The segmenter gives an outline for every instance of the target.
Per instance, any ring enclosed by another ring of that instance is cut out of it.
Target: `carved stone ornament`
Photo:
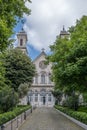
[[[40,61],[39,66],[41,69],[45,69],[47,66],[45,63],[45,61]]]

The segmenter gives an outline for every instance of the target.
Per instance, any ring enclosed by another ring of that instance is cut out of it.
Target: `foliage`
[[[15,91],[14,93],[14,90],[8,86],[3,86],[5,87],[0,87],[0,110],[4,112],[6,112],[11,109],[15,106],[16,106],[16,105],[18,102],[18,95]]]
[[[87,113],[86,112],[74,111],[65,107],[59,106],[55,106],[55,108],[61,111],[74,118],[86,124],[87,124]]]
[[[53,80],[55,83],[56,88],[59,88],[60,90],[64,90],[66,87],[67,89],[68,94],[72,94],[73,91],[78,91],[82,92],[87,91],[87,57],[87,16],[83,16],[80,20],[77,20],[76,25],[70,28],[69,30],[71,34],[70,35],[70,39],[57,37],[55,43],[50,47],[52,52],[52,54],[48,57],[48,61],[53,62],[53,68],[52,66],[53,76]]]
[[[34,67],[30,59],[24,54],[19,50],[13,49],[14,50],[9,50],[4,53],[0,53],[0,112],[5,112],[11,110],[9,109],[13,109],[13,107],[17,105],[18,101],[18,93],[14,92],[17,91],[20,84],[25,82],[30,84],[31,84],[34,73]],[[27,90],[23,88],[23,94],[25,94],[25,90]]]
[[[26,2],[30,2],[30,0],[14,0],[16,1],[12,0],[7,1],[9,0],[0,0],[0,51],[2,51],[13,41],[9,39],[14,32],[13,29],[17,24],[20,19],[22,18],[24,13],[26,14],[30,14],[30,9],[28,9],[27,5],[26,7]]]
[[[62,94],[63,96],[62,90],[61,92],[58,88],[57,90],[53,90],[52,93],[56,99],[55,104],[60,104],[61,98],[62,100]]]
[[[78,110],[78,111],[82,112],[86,112],[87,114],[87,106],[80,106]]]
[[[69,51],[70,44],[69,40],[65,38],[66,39],[62,39],[59,37],[58,36],[55,42],[53,46],[52,44],[50,47],[52,52],[52,54],[48,57],[47,58],[49,62],[53,62],[52,70],[53,74],[52,76],[53,80],[55,83],[55,85],[56,87],[61,89],[62,90],[61,88],[65,88],[64,87],[65,84],[62,84],[62,80],[61,82],[62,78],[62,76],[65,66],[65,61],[66,63],[65,58],[65,57]]]
[[[13,87],[15,91],[18,91],[18,88],[21,83],[30,83],[31,85],[33,77],[35,72],[35,68],[32,62],[31,63],[31,59],[25,54],[20,50],[16,48],[17,49],[13,49],[9,51],[8,52],[5,58],[6,75],[5,75],[8,80],[12,82],[11,83],[12,89]]]
[[[87,48],[86,50],[87,46],[87,43],[85,42],[86,43],[82,43],[80,44],[79,42],[79,45],[73,47],[70,53],[67,55],[66,60],[67,61],[66,66],[62,74],[63,78],[62,76],[62,83],[64,83],[66,84],[67,85],[73,86],[73,89],[76,89],[82,91],[80,92],[85,91],[87,90],[86,86],[87,82]],[[66,83],[65,82],[66,79],[67,82]]]
[[[15,110],[7,112],[2,114],[0,114],[0,125],[1,125],[14,118],[20,114],[31,108],[31,106],[19,106],[21,107],[17,107],[13,109]]]
[[[66,105],[67,107],[76,111],[78,110],[79,104],[78,96],[76,95],[72,96],[69,96],[66,100]]]
[[[87,92],[85,92],[84,91],[83,96],[84,105],[87,105]]]
[[[75,27],[73,27],[73,31],[71,31],[71,34],[70,41],[72,44],[72,50],[70,47],[70,51],[66,57],[66,65],[64,70],[63,77],[66,77],[64,78],[63,78],[62,82],[66,80],[66,85],[74,86],[73,89],[77,89],[81,92],[87,91],[87,86],[86,88],[87,82],[87,16],[83,16],[79,21],[78,19]]]
[[[3,54],[2,55],[1,51],[3,51],[14,41],[9,38],[11,37],[13,33],[15,33],[13,29],[14,29],[14,28],[20,20],[22,20],[23,15],[25,14],[29,15],[30,14],[30,10],[26,5],[27,2],[32,2],[29,0],[14,0],[16,1],[12,0],[9,1],[5,0],[0,0],[0,95],[1,93],[0,98],[1,99],[3,99],[3,103],[0,99],[0,109],[2,106],[4,111],[5,110],[6,112],[6,106],[8,111],[9,107],[9,105],[12,105],[10,104],[9,103],[12,102],[10,98],[9,98],[9,94],[11,97],[11,93],[12,91],[8,84],[10,84],[10,80],[7,79],[9,78],[5,76],[6,74],[5,70],[5,66],[7,63],[5,62],[5,58]],[[18,95],[15,92],[14,91],[14,96]],[[7,83],[8,87],[6,85]],[[3,96],[4,93],[4,98]],[[5,90],[6,88],[7,90]],[[8,90],[8,92],[6,91]],[[5,97],[5,101],[4,99]],[[7,100],[9,99],[9,101]],[[5,103],[6,101],[6,105]],[[7,104],[8,101],[8,105]]]
[[[4,65],[5,63],[5,54],[4,53],[0,53],[0,112],[4,112],[8,111],[8,110],[13,108],[15,105],[16,107],[16,105],[18,102],[18,97],[17,93],[14,92],[13,94],[13,89],[9,86],[6,85],[7,79],[5,77],[5,72],[6,74]]]
[[[19,97],[22,98],[26,95],[29,90],[30,84],[26,83],[22,83],[24,84],[20,84],[18,88]]]
[[[0,53],[0,88],[2,85],[2,88],[5,84],[5,73],[4,60],[4,54]]]

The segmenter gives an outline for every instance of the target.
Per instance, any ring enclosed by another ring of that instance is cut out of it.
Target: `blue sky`
[[[32,45],[27,44],[27,46],[28,56],[31,57],[32,61],[33,60],[40,54],[40,51],[35,49]]]
[[[25,23],[24,24],[24,30],[26,31],[28,38],[27,48],[29,53],[29,56],[33,59],[40,53],[42,48],[45,48],[46,52],[49,53],[49,46],[53,44],[55,40],[57,35],[59,35],[59,34],[62,29],[63,25],[65,25],[65,29],[68,30],[69,27],[73,25],[75,25],[76,19],[80,19],[82,16],[83,15],[87,15],[87,0],[52,0],[32,0],[32,3],[28,3],[27,1],[26,6],[29,7],[31,10],[31,14],[30,16],[24,15],[24,19],[26,19]],[[22,27],[21,23],[19,23],[15,29],[16,33],[20,31]],[[15,39],[17,39],[16,35],[15,34]]]

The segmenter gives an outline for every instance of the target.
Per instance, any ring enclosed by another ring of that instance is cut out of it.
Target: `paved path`
[[[37,108],[37,109],[33,111],[33,112],[26,121],[19,129],[20,130],[84,130],[84,129],[76,125],[76,124],[69,120],[65,117],[60,114],[53,108]]]

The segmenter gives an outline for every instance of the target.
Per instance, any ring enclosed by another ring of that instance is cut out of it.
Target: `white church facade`
[[[29,96],[29,100],[32,106],[43,106],[50,107],[54,106],[55,100],[52,94],[52,91],[54,87],[53,81],[52,83],[51,79],[51,72],[52,74],[51,69],[52,65],[50,62],[49,65],[46,65],[45,62],[46,58],[45,60],[46,55],[44,51],[42,50],[41,54],[33,61],[34,66],[35,64],[36,70],[36,74],[33,80],[32,87],[31,86],[30,90],[28,94]]]
[[[46,52],[45,54],[44,49],[42,49],[41,54],[40,52],[39,56],[37,56],[33,62],[34,66],[35,64],[36,72],[34,79],[33,77],[33,82],[31,88],[30,88],[27,96],[27,100],[25,97],[24,100],[21,102],[24,104],[28,103],[26,102],[29,101],[32,106],[42,107],[43,106],[49,107],[53,107],[55,103],[55,98],[53,96],[52,91],[54,88],[54,83],[52,82],[50,76],[51,78],[52,71],[51,69],[52,65],[50,62],[47,66],[45,63],[46,59],[45,60],[46,56]],[[23,29],[22,31],[17,34],[18,42],[18,48],[19,48],[25,53],[27,53],[26,47],[27,39],[27,35]]]

